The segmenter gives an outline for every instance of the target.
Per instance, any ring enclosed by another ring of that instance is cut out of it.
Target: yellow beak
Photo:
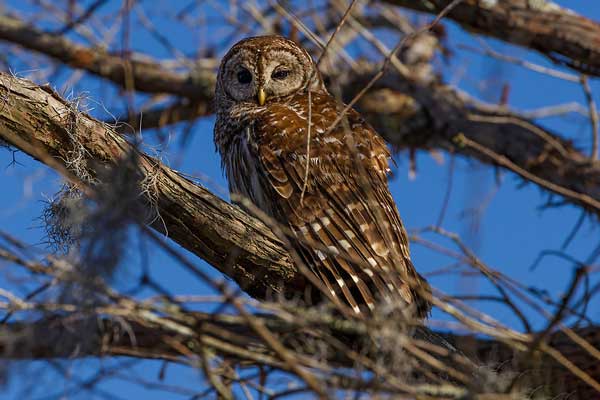
[[[263,106],[265,104],[266,98],[266,93],[262,87],[261,86],[258,90],[258,96],[257,94],[259,106]]]

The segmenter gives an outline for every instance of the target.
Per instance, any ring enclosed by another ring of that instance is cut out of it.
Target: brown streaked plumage
[[[426,317],[430,307],[423,295],[429,291],[428,285],[415,270],[410,260],[407,236],[388,187],[387,179],[390,153],[383,140],[354,110],[350,110],[339,125],[331,127],[345,107],[328,93],[309,54],[293,42],[277,36],[265,36],[246,39],[234,45],[222,60],[217,79],[215,140],[228,179],[231,192],[245,197],[296,235],[290,240],[303,261],[336,298],[341,299],[359,314],[366,314],[380,303],[400,305],[403,309],[413,309],[420,318]],[[307,175],[307,149],[309,158]]]

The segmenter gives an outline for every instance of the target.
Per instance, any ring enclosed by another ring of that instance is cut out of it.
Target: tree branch
[[[4,359],[21,360],[40,360],[62,358],[80,358],[102,356],[124,356],[148,359],[152,358],[184,363],[190,362],[179,346],[171,345],[175,341],[193,354],[206,350],[230,360],[238,360],[245,363],[254,362],[279,368],[284,366],[239,315],[217,315],[196,312],[185,315],[194,321],[193,334],[187,335],[139,321],[134,314],[114,320],[107,317],[86,316],[48,317],[32,322],[14,322],[0,326],[0,353]],[[593,399],[598,394],[547,355],[524,358],[516,356],[515,349],[501,342],[471,335],[436,333],[453,344],[472,360],[485,360],[486,365],[498,374],[506,373],[518,375],[524,388],[535,388],[545,394],[576,393],[574,398]],[[280,337],[288,348],[293,348],[309,358],[316,356],[332,365],[353,368],[354,361],[343,352],[337,351],[326,343],[299,348],[298,336],[289,333],[303,331],[305,327],[269,316],[256,315],[272,332]],[[562,333],[554,333],[548,340],[548,344],[578,363],[585,370],[592,374],[596,365],[593,358],[582,349],[577,347]],[[343,338],[348,342],[359,342],[364,334],[357,326],[332,322],[327,329],[332,337]],[[600,348],[600,336],[598,326],[576,329],[577,334],[585,338],[596,348]],[[378,352],[376,348],[367,351]]]
[[[111,81],[121,87],[143,92],[172,94],[194,99],[207,101],[212,97],[214,82],[214,75],[211,70],[205,71],[199,70],[193,75],[171,71],[155,61],[131,58],[127,60],[120,56],[111,54],[100,48],[90,48],[74,43],[62,36],[43,32],[31,26],[16,18],[3,15],[0,19],[0,40],[4,40],[43,54],[72,67],[81,69]]]
[[[47,87],[41,87],[1,72],[0,77],[0,138],[44,162],[34,149],[51,156],[65,166],[69,166],[73,156],[72,150],[78,146],[83,148],[85,157],[78,165],[81,170],[72,172],[81,175],[97,176],[99,172],[110,168],[133,152],[139,154],[139,167],[142,173],[152,184],[144,201],[147,207],[156,208],[157,217],[151,225],[188,250],[199,256],[236,281],[243,290],[256,297],[263,298],[270,292],[280,293],[286,285],[299,285],[295,269],[287,252],[264,224],[231,205],[152,158],[142,154],[110,127],[77,110]],[[24,141],[30,145],[26,147],[18,144]]]
[[[558,63],[566,65],[585,74],[600,76],[600,24],[557,5],[551,1],[507,0],[490,1],[464,0],[452,10],[447,17],[462,25],[466,29],[538,51]],[[447,6],[452,0],[381,0],[387,3],[436,15]]]
[[[532,182],[549,191],[563,196],[566,201],[577,205],[600,217],[600,164],[573,147],[571,142],[550,131],[511,112],[504,107],[480,103],[448,86],[436,85],[423,86],[400,79],[395,73],[389,73],[380,80],[370,93],[357,104],[358,109],[387,141],[398,148],[439,149],[479,160],[485,163],[504,167],[518,174],[528,182]],[[357,76],[345,87],[350,99],[362,87],[371,75],[367,74],[363,77]],[[460,141],[461,136],[467,139],[476,146],[466,146],[467,141]]]

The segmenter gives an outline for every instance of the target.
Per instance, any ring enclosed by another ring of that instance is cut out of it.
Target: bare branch
[[[469,0],[460,4],[447,16],[469,30],[538,51],[556,62],[590,75],[600,76],[600,47],[597,40],[600,35],[600,24],[557,5],[551,1],[507,0],[495,0],[485,1]],[[451,0],[381,0],[384,2],[428,13],[437,14],[451,3]]]
[[[513,170],[506,164],[473,147],[464,146],[457,139],[460,133],[478,146],[502,157],[525,173],[520,175],[550,191],[564,196],[567,201],[578,205],[595,214],[600,216],[600,164],[572,146],[571,142],[544,128],[523,118],[501,106],[480,103],[450,87],[436,85],[422,86],[400,79],[394,74],[389,74],[381,79],[372,92],[356,105],[359,110],[390,143],[398,148],[441,149]],[[355,78],[346,86],[350,97],[371,76],[367,73],[365,79]]]
[[[265,225],[155,160],[140,153],[139,167],[144,177],[151,177],[153,184],[144,201],[150,207],[156,207],[156,216],[152,226],[231,277],[248,293],[257,297],[265,297],[268,292],[279,293],[285,285],[294,284],[295,270],[288,254]],[[81,140],[78,144],[84,147],[86,158],[82,164],[88,174],[95,177],[101,169],[109,168],[131,152],[136,152],[135,148],[108,126],[82,113],[74,113],[70,105],[48,88],[44,88],[6,74],[0,74],[0,96],[2,100],[0,116],[0,138],[18,147],[20,142],[24,141],[52,156],[55,161],[68,164],[75,134]],[[32,153],[29,147],[23,151]]]
[[[212,96],[214,81],[214,77],[211,71],[204,77],[199,70],[192,75],[171,71],[154,61],[132,57],[126,60],[120,56],[111,54],[100,48],[89,48],[72,42],[65,37],[43,32],[27,24],[16,18],[3,15],[0,19],[0,40],[7,41],[46,55],[72,67],[83,69],[93,74],[109,80],[122,87],[144,92],[175,94],[190,98],[207,100]],[[127,74],[131,74],[132,87],[128,87]]]
[[[133,314],[118,321],[104,317],[49,317],[33,322],[16,322],[0,326],[0,351],[5,359],[22,360],[37,360],[63,358],[81,358],[93,356],[124,356],[147,359],[152,358],[185,363],[189,362],[182,353],[180,345],[191,353],[200,353],[207,350],[232,360],[254,361],[275,367],[283,365],[245,322],[242,316],[191,313],[187,316],[195,321],[194,335],[186,336],[161,327],[141,323]],[[522,371],[518,379],[530,387],[549,387],[552,393],[577,393],[578,398],[593,398],[597,393],[549,357],[516,357],[514,348],[501,342],[467,335],[439,333],[443,337],[461,349],[470,359],[487,360],[488,367],[495,368],[497,373],[504,371]],[[553,333],[547,342],[557,354],[565,354],[590,371],[594,368],[594,360],[583,349],[575,347],[564,333]],[[261,321],[269,330],[285,339],[284,345],[296,347],[296,338],[288,333],[303,329],[301,325],[271,317],[256,315],[256,319]],[[319,357],[336,366],[353,367],[353,360],[330,346],[312,346],[305,349],[309,356],[311,351],[319,351]],[[341,324],[332,321],[329,327],[332,337],[342,337],[347,342],[358,341],[363,333],[362,328],[353,324]],[[598,326],[577,329],[577,334],[588,339],[593,346],[600,347]],[[82,345],[81,332],[86,332],[86,339]],[[168,343],[178,342],[179,346],[175,347]],[[414,345],[424,346],[417,340]],[[376,353],[377,348],[367,350]]]

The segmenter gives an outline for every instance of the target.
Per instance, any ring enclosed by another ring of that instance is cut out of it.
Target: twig
[[[600,202],[586,194],[580,193],[574,191],[558,185],[537,176],[525,170],[512,162],[504,156],[498,154],[461,134],[457,134],[454,139],[455,143],[461,146],[468,146],[490,158],[500,165],[505,167],[516,173],[524,178],[537,184],[549,190],[571,199],[579,202],[593,209],[596,213],[600,212]]]
[[[434,28],[439,22],[443,18],[455,7],[463,1],[461,0],[454,0],[442,10],[431,23],[427,25],[415,32],[404,36],[402,40],[393,48],[385,58],[381,66],[376,74],[371,79],[352,99],[346,106],[326,131],[326,134],[330,133],[340,123],[347,113],[371,88],[384,74],[387,69],[394,59],[397,60],[395,54],[403,48],[409,39]],[[395,65],[397,68],[399,73],[405,77],[409,75],[407,67],[399,62]]]
[[[588,80],[588,77],[582,73],[581,78],[581,83],[588,103],[589,111],[589,117],[591,122],[592,128],[592,142],[590,158],[593,160],[597,160],[598,156],[598,151],[599,119],[597,109]]]
[[[304,180],[301,192],[300,200],[300,204],[303,205],[303,201],[306,189],[308,184],[308,180],[310,164],[310,145],[311,137],[312,115],[312,101],[310,89],[307,94],[308,102],[307,138],[306,141],[306,165],[305,169]]]
[[[337,33],[340,31],[349,15],[357,0],[352,0],[350,4],[347,8],[341,19],[337,25],[334,31],[329,38],[322,52],[317,61],[316,66],[317,70],[319,67],[321,62],[325,57],[329,47],[333,41]]]

